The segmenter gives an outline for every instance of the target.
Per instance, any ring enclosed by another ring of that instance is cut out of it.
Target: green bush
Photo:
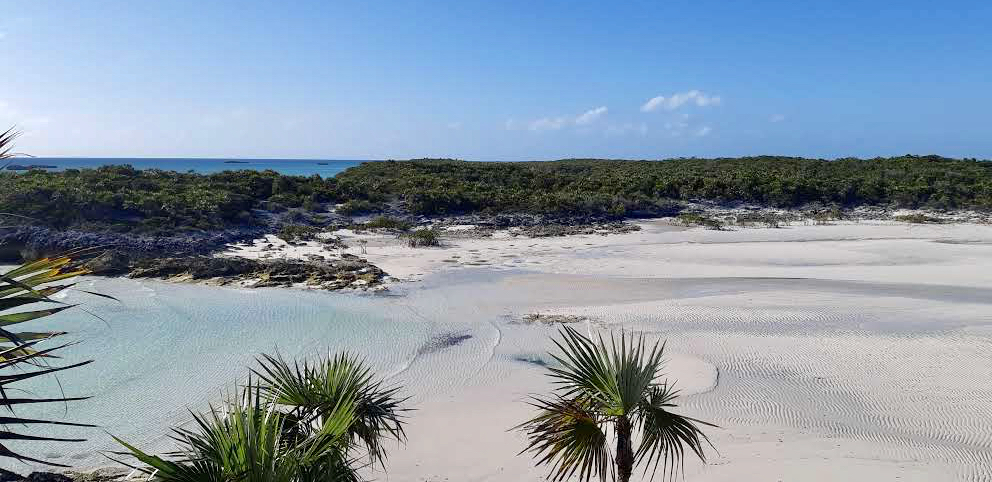
[[[359,199],[357,200],[351,200],[344,203],[337,208],[336,212],[340,214],[350,216],[366,214],[381,210],[381,206],[375,204],[366,200]]]
[[[919,224],[941,224],[945,222],[943,219],[918,213],[912,214],[895,216],[894,219],[901,222]]]
[[[401,231],[407,231],[411,228],[411,224],[405,221],[387,216],[378,216],[360,226],[366,229],[381,229]]]
[[[318,233],[322,231],[316,227],[305,225],[293,224],[291,225],[287,225],[282,227],[276,236],[285,241],[291,243],[303,241],[312,241],[316,239]]]
[[[712,217],[697,213],[683,213],[676,216],[675,221],[676,224],[684,226],[700,226],[716,230],[724,229],[723,222]]]
[[[436,247],[441,245],[441,238],[438,230],[431,228],[421,228],[412,232],[407,235],[407,242],[410,247]]]

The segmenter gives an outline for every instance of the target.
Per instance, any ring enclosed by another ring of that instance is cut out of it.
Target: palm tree
[[[560,331],[563,340],[554,340],[561,353],[551,354],[560,366],[548,368],[556,388],[552,397],[533,397],[530,404],[538,409],[538,415],[514,428],[525,432],[529,444],[521,453],[531,452],[538,460],[538,465],[549,464],[551,481],[562,481],[577,474],[581,480],[588,481],[595,477],[603,481],[609,478],[623,482],[629,481],[635,465],[644,465],[644,472],[656,472],[660,464],[664,474],[675,475],[682,467],[687,448],[705,462],[703,443],[710,443],[699,427],[715,425],[671,412],[679,392],[666,381],[658,381],[663,365],[664,344],[655,344],[648,350],[642,333],[636,339],[621,332],[619,342],[611,335],[609,346],[600,338],[595,342],[569,326]],[[610,450],[610,440],[615,438],[615,455]],[[635,451],[635,436],[640,441]]]
[[[219,408],[212,408],[207,415],[194,415],[195,429],[175,429],[172,437],[180,449],[164,457],[150,455],[115,437],[142,466],[124,463],[164,481],[315,482],[347,482],[360,480],[358,469],[367,466],[384,466],[385,456],[383,441],[390,439],[405,441],[403,414],[405,398],[398,398],[398,388],[385,388],[366,364],[351,355],[342,354],[311,364],[306,362],[290,364],[278,357],[263,355],[259,360],[260,367],[252,371],[239,396],[228,400]]]
[[[72,284],[53,284],[88,272],[86,270],[70,268],[73,258],[87,254],[87,251],[77,251],[66,255],[42,259],[27,263],[0,274],[0,405],[10,413],[0,418],[0,456],[50,465],[65,467],[60,464],[20,454],[6,445],[11,441],[84,441],[78,438],[63,438],[46,435],[39,436],[10,431],[7,427],[50,426],[93,427],[89,425],[68,422],[27,418],[14,411],[34,404],[57,403],[83,400],[89,397],[68,397],[64,395],[55,397],[37,396],[16,388],[17,382],[41,376],[48,376],[87,364],[93,360],[54,366],[48,361],[59,358],[56,353],[74,343],[68,343],[46,346],[53,339],[67,334],[59,331],[19,332],[10,330],[14,325],[44,318],[74,307],[54,299],[52,295],[69,288]],[[45,306],[33,310],[36,304]]]

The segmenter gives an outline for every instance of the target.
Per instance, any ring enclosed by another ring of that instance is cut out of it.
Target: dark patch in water
[[[543,367],[548,367],[549,363],[540,357],[536,356],[528,355],[519,355],[513,357],[513,360],[538,366]]]
[[[434,336],[418,349],[417,354],[420,355],[434,353],[450,347],[456,346],[467,340],[472,338],[472,335],[460,333],[445,333]]]

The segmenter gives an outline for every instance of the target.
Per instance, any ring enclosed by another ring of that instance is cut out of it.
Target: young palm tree
[[[384,466],[385,452],[382,444],[386,439],[405,440],[402,415],[405,410],[397,388],[384,388],[366,364],[349,355],[340,355],[311,364],[289,364],[277,357],[263,355],[238,398],[229,400],[219,409],[212,408],[207,415],[194,415],[195,430],[175,429],[172,437],[180,449],[164,457],[150,455],[127,443],[117,439],[142,466],[127,464],[164,481],[315,482],[347,482],[360,480],[357,470],[367,464],[359,462],[363,455],[368,457],[368,464]]]
[[[660,463],[664,474],[674,475],[681,469],[687,448],[704,462],[703,442],[710,443],[699,427],[714,425],[671,412],[679,392],[665,381],[658,381],[662,369],[664,344],[656,344],[648,350],[642,334],[636,338],[621,333],[619,343],[612,335],[608,346],[601,337],[595,342],[569,326],[561,329],[562,341],[554,340],[561,353],[552,355],[561,366],[548,368],[556,386],[554,395],[546,398],[534,397],[530,403],[539,410],[538,415],[514,428],[525,431],[529,444],[521,453],[532,452],[540,464],[549,464],[551,481],[562,481],[577,474],[581,480],[588,481],[595,477],[604,481],[609,478],[623,482],[629,481],[635,465],[644,464],[644,472],[656,472]],[[615,453],[611,453],[610,444],[615,438]]]

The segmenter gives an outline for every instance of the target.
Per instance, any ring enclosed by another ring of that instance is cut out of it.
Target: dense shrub
[[[915,213],[917,214],[911,214],[895,216],[895,220],[902,222],[918,224],[940,224],[945,222],[943,219],[923,214]]]
[[[702,226],[710,229],[719,230],[723,229],[724,225],[722,221],[706,215],[697,213],[682,213],[675,217],[675,223],[684,226]]]
[[[673,203],[696,200],[723,203],[746,203],[787,208],[809,205],[846,207],[874,205],[907,208],[992,210],[992,163],[974,160],[958,160],[932,156],[904,156],[895,158],[826,160],[765,156],[761,157],[651,161],[571,160],[544,162],[470,162],[447,160],[365,162],[332,178],[284,176],[272,171],[229,171],[207,175],[156,170],[138,171],[127,165],[56,172],[33,171],[0,175],[0,212],[16,212],[55,227],[74,227],[159,234],[260,224],[259,209],[278,212],[294,207],[317,212],[330,203],[343,203],[336,211],[347,216],[381,212],[387,203],[397,204],[413,214],[438,215],[465,213],[528,213],[555,216],[591,215],[609,218],[674,215]]]
[[[276,236],[289,243],[304,241],[312,241],[316,239],[320,229],[312,226],[295,224],[291,225],[287,225],[282,227]]]
[[[360,199],[355,200],[350,200],[344,203],[336,209],[337,213],[349,216],[361,215],[381,210],[381,206],[378,205],[366,200]]]
[[[381,229],[401,231],[406,231],[411,228],[411,224],[405,221],[387,216],[378,216],[360,226],[366,229]]]
[[[307,206],[316,209],[319,204],[338,201],[334,180],[313,177],[284,176],[272,171],[228,171],[207,175],[157,170],[137,170],[129,166],[108,166],[95,169],[71,169],[59,172],[31,171],[20,174],[5,173],[0,176],[0,211],[13,212],[33,218],[49,226],[62,227],[104,228],[153,234],[169,234],[188,229],[209,230],[260,223],[253,210],[262,209],[277,211],[282,208]]]
[[[905,156],[892,158],[827,160],[766,156],[758,157],[710,159],[676,159],[660,161],[570,160],[543,162],[470,162],[451,160],[393,161],[366,163],[337,175],[339,188],[356,197],[404,200],[412,213],[430,215],[469,212],[520,212],[554,214],[595,214],[617,217],[638,214],[663,214],[673,200],[703,200],[724,203],[745,203],[792,208],[814,203],[829,206],[888,205],[895,207],[949,209],[992,209],[992,163],[974,160],[958,160],[932,156]]]
[[[412,232],[407,235],[407,242],[410,247],[433,247],[440,246],[441,240],[439,231],[432,228],[421,228]]]

